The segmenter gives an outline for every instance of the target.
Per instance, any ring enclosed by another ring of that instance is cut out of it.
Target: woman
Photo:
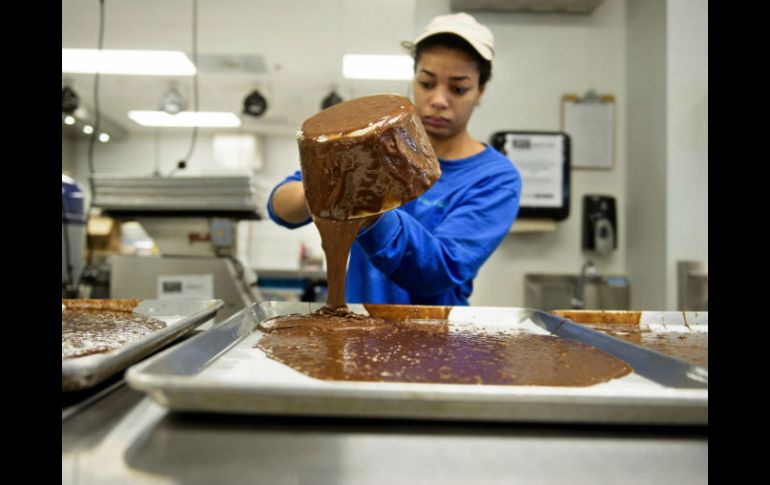
[[[440,163],[442,176],[432,187],[416,200],[383,214],[359,234],[351,250],[347,276],[346,297],[348,303],[374,303],[440,305],[467,305],[478,270],[503,240],[518,213],[522,178],[510,161],[491,147],[472,138],[466,129],[474,108],[479,104],[491,75],[493,52],[493,37],[490,31],[469,15],[461,13],[434,18],[413,43],[407,43],[415,60],[415,76],[413,82],[414,103]],[[291,229],[311,222],[301,181],[301,173],[297,171],[274,189],[268,202],[269,216],[278,223]]]

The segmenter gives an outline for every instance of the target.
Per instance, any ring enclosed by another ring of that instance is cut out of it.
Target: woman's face
[[[441,46],[433,46],[423,52],[416,66],[413,87],[415,105],[427,133],[434,138],[450,138],[465,131],[467,125],[473,110],[483,94],[479,87],[479,69],[471,56],[462,51]]]

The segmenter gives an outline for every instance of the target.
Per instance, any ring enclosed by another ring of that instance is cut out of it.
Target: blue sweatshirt
[[[396,209],[383,213],[377,222],[359,234],[351,250],[346,279],[346,299],[348,303],[376,303],[430,305],[467,305],[478,270],[502,241],[518,214],[521,191],[521,176],[511,161],[488,145],[483,152],[464,159],[448,160],[439,159],[442,174],[438,181],[420,197]],[[311,222],[311,218],[298,224],[287,223],[276,216],[272,206],[272,198],[276,189],[288,181],[301,181],[301,172],[297,171],[274,188],[268,201],[268,212],[271,219],[282,226],[296,228]]]

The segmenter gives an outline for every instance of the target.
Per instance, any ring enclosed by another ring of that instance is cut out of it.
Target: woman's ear
[[[481,100],[485,92],[483,87],[479,89],[479,94],[474,104],[476,106],[480,106],[481,104]]]

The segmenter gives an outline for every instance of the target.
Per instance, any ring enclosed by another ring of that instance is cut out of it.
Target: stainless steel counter
[[[708,470],[707,428],[539,425],[391,420],[296,418],[268,416],[198,415],[171,413],[139,392],[124,385],[62,422],[62,484],[236,484],[240,483],[291,484],[435,484],[652,483],[707,483]]]

